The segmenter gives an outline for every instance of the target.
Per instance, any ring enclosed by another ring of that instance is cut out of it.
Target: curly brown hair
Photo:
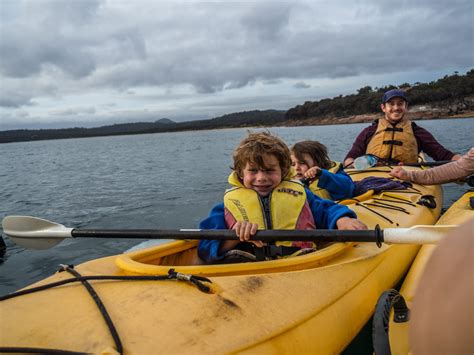
[[[303,154],[308,154],[313,159],[317,166],[323,169],[329,169],[332,164],[328,156],[328,152],[326,147],[321,143],[317,141],[306,140],[301,142],[296,143],[291,149],[291,153],[300,161],[305,162],[309,166],[308,162],[303,159]]]
[[[234,151],[233,156],[234,165],[233,168],[241,178],[243,171],[248,162],[255,164],[260,168],[265,169],[263,158],[264,154],[270,154],[275,156],[279,163],[283,179],[288,173],[291,166],[291,162],[290,151],[286,144],[279,138],[268,132],[259,132],[255,133],[249,132],[247,137],[241,141]]]

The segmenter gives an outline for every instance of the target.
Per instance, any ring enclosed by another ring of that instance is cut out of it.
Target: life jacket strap
[[[403,144],[403,142],[402,141],[394,140],[386,140],[382,142],[384,143],[382,144],[393,145],[402,146]]]
[[[384,130],[386,131],[391,132],[403,132],[403,128],[393,127],[388,127]]]

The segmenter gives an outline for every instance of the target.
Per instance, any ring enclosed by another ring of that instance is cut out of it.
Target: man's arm
[[[413,123],[413,129],[418,145],[419,150],[424,152],[437,161],[448,160],[456,160],[460,158],[460,156],[455,154],[447,149],[443,146],[436,140],[432,134],[425,129]]]
[[[356,158],[365,154],[367,147],[369,141],[375,132],[378,124],[372,124],[371,126],[367,127],[363,130],[359,134],[353,144],[351,150],[347,154],[342,165],[346,166],[351,165]]]
[[[343,163],[343,166],[346,167],[351,167],[349,166],[353,165],[353,163],[355,159],[351,158],[346,158]]]

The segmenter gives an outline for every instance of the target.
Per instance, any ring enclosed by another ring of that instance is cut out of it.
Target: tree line
[[[249,127],[258,125],[263,126],[270,126],[281,123],[285,120],[285,111],[271,110],[261,111],[257,110],[229,114],[211,119],[181,122],[178,123],[168,119],[163,119],[153,122],[142,122],[118,124],[104,126],[93,128],[84,128],[46,129],[32,130],[24,129],[18,130],[0,131],[0,143],[7,143],[25,141],[59,139],[78,138],[102,136],[124,135],[179,131],[194,130],[203,130],[221,128]]]
[[[341,96],[330,99],[324,99],[313,102],[309,101],[288,110],[285,116],[287,120],[302,120],[312,118],[339,118],[357,115],[375,113],[380,112],[380,104],[383,93],[389,90],[397,88],[405,90],[409,99],[411,106],[415,105],[428,104],[445,101],[451,101],[462,100],[467,96],[474,94],[474,69],[470,69],[465,75],[461,75],[457,72],[450,76],[447,75],[440,79],[427,83],[421,83],[417,82],[412,85],[405,83],[399,86],[389,85],[384,87],[372,89],[369,85],[358,89],[356,94]]]
[[[448,104],[452,102],[459,101],[470,95],[474,94],[474,68],[462,75],[456,72],[452,75],[427,83],[421,83],[417,82],[413,84],[405,83],[398,86],[390,85],[379,88],[374,88],[367,86],[358,89],[356,94],[342,95],[313,102],[309,101],[285,111],[277,110],[255,110],[229,114],[211,119],[181,122],[177,123],[167,119],[161,119],[154,122],[140,122],[110,125],[93,128],[46,129],[32,130],[25,129],[19,130],[0,131],[0,143],[40,140],[75,138],[118,135],[213,129],[261,126],[269,127],[314,118],[332,118],[336,119],[356,115],[376,113],[380,112],[380,104],[383,93],[391,89],[399,88],[407,91],[411,105],[433,104],[440,103]]]

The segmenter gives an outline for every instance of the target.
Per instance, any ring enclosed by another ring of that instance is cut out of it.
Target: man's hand
[[[348,159],[344,160],[343,166],[346,167],[353,167],[352,165],[354,161],[354,159],[352,158],[346,158]]]

